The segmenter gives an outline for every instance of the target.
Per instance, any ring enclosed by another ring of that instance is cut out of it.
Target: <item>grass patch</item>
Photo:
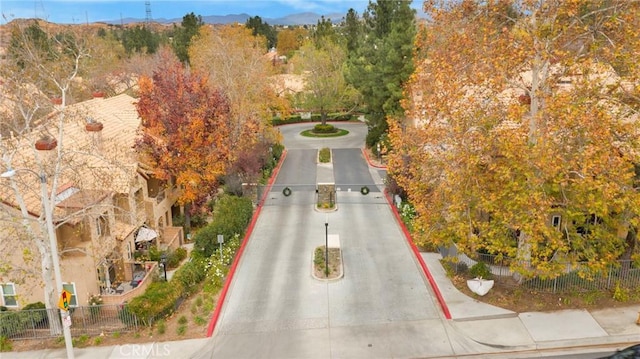
[[[322,163],[330,163],[331,161],[331,151],[330,149],[326,147],[319,150],[319,162]]]

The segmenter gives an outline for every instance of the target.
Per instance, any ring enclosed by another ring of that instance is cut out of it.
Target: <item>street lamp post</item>
[[[53,222],[53,214],[48,195],[46,174],[43,171],[41,174],[29,169],[20,169],[16,170],[10,169],[0,175],[3,178],[12,178],[19,171],[26,171],[36,175],[40,180],[41,194],[41,198],[44,211],[46,224],[51,250],[52,262],[54,269],[54,275],[58,297],[62,297],[63,285],[59,260],[58,255],[58,248],[57,239]],[[66,350],[68,359],[74,359],[73,347],[71,334],[69,325],[65,325],[65,320],[69,314],[65,311],[59,308]]]
[[[164,278],[166,282],[167,280],[167,255],[166,253],[162,253],[161,256],[161,263],[163,267],[164,273]]]
[[[325,221],[325,277],[328,278],[329,271],[328,264],[328,216],[327,214]]]

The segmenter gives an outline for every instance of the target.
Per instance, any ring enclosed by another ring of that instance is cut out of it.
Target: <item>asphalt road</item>
[[[263,207],[235,275],[213,337],[201,358],[303,358],[418,357],[428,353],[434,357],[454,354],[440,310],[386,201],[380,194],[363,196],[359,191],[341,192],[338,197],[338,210],[327,214],[318,212],[308,199],[315,195],[314,148],[327,147],[339,149],[334,168],[336,181],[369,183],[374,185],[374,179],[358,149],[363,145],[366,126],[359,124],[348,124],[350,131],[349,138],[326,139],[318,141],[299,137],[300,125],[289,125],[282,128],[288,153],[277,180],[276,185],[296,185],[297,190],[287,197],[275,188],[269,195],[268,205]],[[329,234],[339,236],[343,255],[344,277],[338,281],[326,282],[312,278],[312,254],[315,247],[324,245],[326,220]]]

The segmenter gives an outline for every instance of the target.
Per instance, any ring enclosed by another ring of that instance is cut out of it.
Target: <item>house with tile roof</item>
[[[15,169],[11,176],[0,181],[0,248],[4,253],[0,263],[0,283],[2,287],[0,305],[16,309],[33,302],[46,302],[42,266],[46,265],[37,244],[47,242],[33,239],[48,238],[45,230],[41,187],[44,178],[51,205],[64,288],[72,294],[71,305],[86,305],[91,295],[101,295],[105,303],[122,303],[142,293],[159,269],[159,263],[142,260],[144,252],[154,245],[160,250],[172,251],[185,243],[182,227],[173,226],[173,217],[181,213],[183,209],[176,203],[179,193],[172,183],[155,177],[152,169],[140,162],[138,154],[133,149],[141,122],[136,110],[134,98],[125,94],[107,98],[101,97],[67,106],[61,106],[48,117],[47,125],[36,128],[27,135],[2,139],[3,173]]]

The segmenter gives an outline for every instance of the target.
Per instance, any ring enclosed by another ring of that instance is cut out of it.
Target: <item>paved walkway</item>
[[[640,327],[637,323],[639,306],[594,310],[562,310],[550,312],[533,312],[517,313],[478,301],[462,293],[452,284],[440,262],[441,256],[437,253],[420,253],[435,280],[452,316],[451,325],[458,331],[477,344],[478,353],[490,353],[509,351],[554,350],[571,347],[590,346],[608,346],[614,349],[625,347],[632,344],[640,343]]]

